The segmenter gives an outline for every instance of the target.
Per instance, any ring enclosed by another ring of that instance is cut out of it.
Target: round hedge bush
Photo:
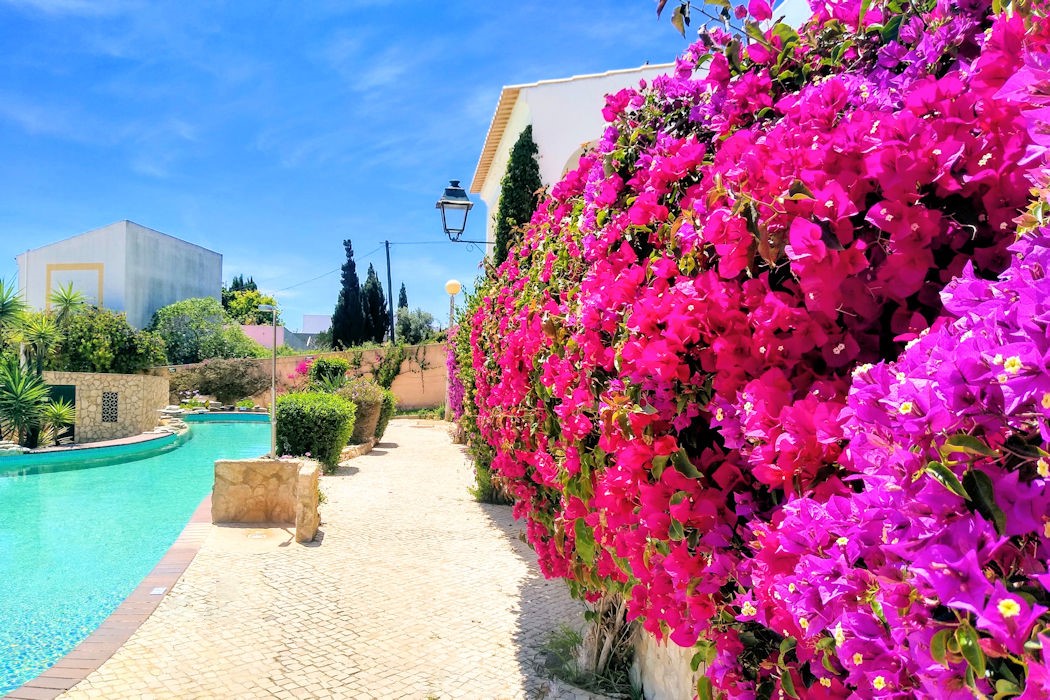
[[[299,456],[308,455],[322,463],[325,473],[331,473],[336,469],[342,449],[347,443],[354,429],[356,414],[356,406],[344,398],[333,394],[317,393],[292,393],[278,397],[276,407],[278,449],[283,453]]]
[[[384,401],[384,389],[375,382],[366,378],[355,378],[347,381],[346,385],[335,393],[351,402],[357,407],[355,427],[350,441],[355,444],[364,443],[375,435]]]
[[[395,415],[397,400],[396,395],[388,389],[383,389],[384,393],[382,406],[375,432],[375,437],[377,444],[381,441],[390,420]]]

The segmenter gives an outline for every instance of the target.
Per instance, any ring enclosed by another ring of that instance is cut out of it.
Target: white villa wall
[[[47,308],[49,292],[72,281],[75,290],[82,292],[91,303],[114,309],[122,309],[124,305],[124,283],[126,268],[124,222],[118,222],[71,238],[19,254],[16,258],[19,270],[19,284],[25,300],[33,309]]]
[[[486,240],[494,241],[494,217],[497,209],[502,177],[506,170],[511,149],[522,131],[531,123],[533,130],[533,138],[537,145],[541,181],[547,186],[558,183],[568,166],[578,155],[581,147],[600,138],[605,125],[601,111],[605,104],[605,96],[627,87],[636,87],[641,79],[649,80],[672,69],[672,63],[630,69],[503,88],[519,91],[485,180],[480,186],[471,189],[486,203],[489,214],[486,224]]]
[[[222,256],[218,253],[131,222],[127,222],[127,272],[124,309],[130,323],[137,328],[142,328],[149,324],[153,314],[159,308],[187,298],[210,297],[221,299],[222,277]]]
[[[60,286],[70,283],[92,303],[112,310],[126,312],[129,323],[137,328],[146,327],[156,309],[186,298],[209,296],[220,298],[222,258],[220,254],[128,221],[122,221],[20,254],[16,258],[19,270],[19,284],[26,302],[34,309],[47,308],[49,294]]]

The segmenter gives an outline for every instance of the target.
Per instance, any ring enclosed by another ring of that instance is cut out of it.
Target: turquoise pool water
[[[0,457],[0,696],[36,676],[88,636],[122,601],[154,567],[185,526],[196,507],[211,490],[214,460],[255,457],[269,452],[269,423],[255,418],[244,421],[193,421],[189,436],[177,445],[164,445],[141,456],[117,449],[114,463],[99,466],[93,450],[71,453],[67,462],[49,460],[37,468],[19,467],[12,473]]]

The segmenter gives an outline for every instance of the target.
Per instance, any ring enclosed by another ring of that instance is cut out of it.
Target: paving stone
[[[473,476],[460,447],[451,444],[443,423],[393,421],[380,448],[355,459],[320,481],[328,502],[322,506],[321,541],[301,546],[287,530],[212,526],[199,554],[150,618],[109,661],[61,697],[78,700],[82,698],[364,698],[558,700],[595,697],[550,681],[540,672],[543,642],[561,625],[580,625],[582,606],[570,598],[563,581],[546,581],[536,568],[534,555],[519,537],[524,525],[514,522],[509,507],[477,504],[467,493]]]

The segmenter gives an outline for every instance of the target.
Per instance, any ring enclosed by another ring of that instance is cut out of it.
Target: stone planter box
[[[255,459],[251,460],[216,460],[212,500],[212,522],[218,523],[295,524],[297,542],[308,542],[314,539],[320,523],[318,508],[318,489],[320,466],[312,460],[286,460]]]

